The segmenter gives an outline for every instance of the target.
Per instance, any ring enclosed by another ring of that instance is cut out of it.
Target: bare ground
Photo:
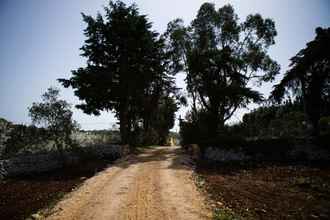
[[[67,166],[60,169],[42,173],[37,173],[0,180],[0,219],[11,220],[20,220],[28,218],[32,214],[51,206],[55,204],[61,198],[68,193],[71,192],[88,178],[93,177],[98,172],[109,166],[110,161],[100,160],[95,161],[83,161],[84,166],[77,164],[71,166]]]
[[[297,219],[301,220],[308,219],[330,219],[330,168],[329,164],[290,164],[245,164],[224,164],[218,165],[199,162],[196,171],[204,188],[213,201],[212,206],[216,205],[219,210],[226,210],[228,208],[243,219],[258,219],[262,220],[285,219]]]
[[[206,209],[206,203],[203,197],[198,191],[192,179],[192,171],[189,159],[182,153],[180,147],[157,147],[143,150],[141,154],[131,156],[114,164],[97,175],[87,180],[78,190],[71,193],[67,196],[52,209],[50,214],[47,219],[53,220],[84,219],[95,219],[99,220],[106,219],[126,220],[153,219],[187,219],[191,220],[198,219],[210,219],[212,215],[210,210]]]

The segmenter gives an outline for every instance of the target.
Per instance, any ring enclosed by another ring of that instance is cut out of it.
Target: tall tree
[[[171,64],[173,71],[178,71],[182,70],[186,72],[187,89],[193,101],[193,111],[196,115],[199,107],[205,109],[210,117],[209,122],[210,130],[214,132],[209,135],[216,135],[216,132],[223,127],[225,122],[231,117],[238,108],[244,107],[251,102],[258,102],[262,100],[262,95],[248,86],[250,82],[257,82],[259,86],[263,82],[273,80],[275,75],[278,74],[280,68],[278,64],[270,58],[267,52],[269,46],[273,45],[276,34],[275,25],[271,19],[263,19],[261,14],[249,15],[244,22],[239,23],[237,15],[231,5],[226,5],[216,11],[214,4],[210,3],[204,3],[200,8],[196,17],[192,22],[190,26],[184,26],[182,20],[177,19],[169,23],[167,31],[164,35],[168,46],[167,50],[173,60]]]
[[[274,86],[274,89],[271,94],[271,99],[277,102],[281,102],[286,93],[290,90],[297,96],[301,96],[304,101],[304,110],[307,117],[307,121],[312,125],[312,135],[319,135],[319,121],[322,111],[322,106],[329,106],[330,100],[330,28],[324,28],[326,29],[320,28],[316,28],[316,36],[314,40],[308,43],[306,47],[298,52],[297,55],[291,58],[290,70],[286,72],[280,83]],[[330,112],[325,112],[322,114],[330,115]]]
[[[156,98],[152,102],[156,102],[165,83],[171,84],[171,79],[166,79],[165,67],[166,63],[163,62],[163,41],[159,38],[156,32],[151,31],[151,23],[147,21],[146,16],[140,15],[135,5],[127,6],[121,1],[114,2],[110,1],[109,6],[105,8],[105,16],[98,14],[95,18],[83,14],[83,18],[87,25],[84,33],[87,38],[83,47],[81,48],[83,56],[87,58],[87,66],[73,71],[71,79],[58,79],[66,87],[72,87],[75,91],[75,95],[85,102],[76,106],[85,112],[85,113],[99,115],[101,110],[107,110],[114,111],[120,122],[120,132],[123,143],[129,143],[131,138],[131,132],[136,128],[141,117],[146,99],[150,98],[151,91]]]

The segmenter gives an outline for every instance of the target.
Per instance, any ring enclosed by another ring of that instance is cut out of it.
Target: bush
[[[210,114],[202,110],[201,110],[196,114],[192,112],[189,112],[186,117],[186,120],[180,120],[180,129],[181,143],[182,145],[191,144],[196,144],[200,142],[201,140],[205,140],[208,139],[210,134],[214,132],[211,131],[209,127]]]
[[[34,126],[30,126],[22,125],[18,124],[20,125],[12,125],[11,128],[10,132],[8,134],[8,138],[5,143],[5,147],[3,151],[3,157],[7,157],[12,156],[16,154],[21,151],[31,150],[35,150],[41,146],[47,145],[48,132],[44,129],[42,128],[38,128]]]
[[[288,154],[292,149],[294,142],[292,139],[286,138],[273,138],[253,139],[249,140],[245,139],[240,136],[230,135],[219,135],[218,137],[211,139],[206,139],[198,143],[201,148],[201,152],[204,153],[207,147],[215,147],[223,149],[238,149],[243,151],[244,153],[252,158],[262,157],[266,160],[283,160],[287,158]]]
[[[319,122],[319,123],[321,134],[323,134],[327,135],[327,133],[330,133],[330,116],[326,117],[321,117],[320,121]]]
[[[313,139],[312,142],[314,144],[325,149],[330,150],[330,132],[326,133],[324,133]]]
[[[234,135],[219,135],[215,138],[209,139],[205,139],[198,142],[196,143],[198,144],[202,147],[214,146],[215,147],[220,147],[224,149],[242,148],[243,147],[245,146],[247,142],[243,137]]]
[[[180,131],[181,141],[181,145],[184,145],[196,143],[198,142],[200,138],[199,139],[200,134],[199,130],[195,124],[190,122],[180,122]]]
[[[266,159],[272,159],[276,160],[280,159],[285,159],[288,155],[289,151],[292,150],[293,145],[293,141],[290,140],[292,139],[286,138],[275,138],[271,139],[260,139],[250,140],[246,141],[245,145],[243,149],[247,154],[253,157],[254,156],[260,155],[265,156]]]

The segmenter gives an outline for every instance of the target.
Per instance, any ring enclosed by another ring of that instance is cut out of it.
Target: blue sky
[[[50,86],[61,86],[56,82],[56,78],[68,78],[72,69],[85,65],[85,61],[80,55],[79,49],[83,44],[84,39],[83,30],[85,25],[82,21],[80,13],[95,15],[97,11],[102,11],[102,5],[107,5],[107,0],[29,0],[0,0],[0,112],[0,116],[12,122],[30,124],[27,108],[34,102],[39,101],[41,94]],[[289,64],[289,59],[304,47],[306,43],[314,38],[314,31],[317,26],[330,27],[330,0],[249,0],[231,1],[218,0],[213,2],[218,8],[230,2],[234,7],[240,19],[244,20],[247,15],[253,13],[261,13],[263,17],[269,17],[274,19],[278,33],[275,46],[270,48],[270,55],[281,64],[281,75],[276,79],[279,80]],[[168,22],[178,17],[183,18],[187,25],[194,18],[200,5],[207,1],[191,0],[168,0],[164,1],[148,0],[139,0],[135,1],[124,1],[129,4],[135,2],[143,14],[147,14],[149,19],[153,24],[153,29],[163,33]],[[89,116],[74,108],[74,119],[80,123],[83,129],[99,129],[110,128],[116,120],[111,113],[104,112],[100,117]],[[79,103],[78,99],[74,96],[72,90],[62,88],[61,97],[73,104]],[[267,84],[259,89],[267,96],[273,84]],[[184,74],[178,74],[177,83],[179,87],[184,87]],[[239,110],[232,121],[239,120],[245,110]],[[186,109],[181,109],[178,114],[184,116]]]

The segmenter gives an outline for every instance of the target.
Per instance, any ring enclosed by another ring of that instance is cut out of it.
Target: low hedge
[[[278,159],[284,159],[292,149],[294,144],[294,140],[293,142],[292,139],[286,138],[273,138],[269,139],[258,139],[246,141],[246,144],[243,149],[248,155],[253,156],[258,155],[258,154],[269,158]]]
[[[312,143],[321,147],[325,149],[330,150],[330,132],[328,133],[324,133],[320,135],[319,136],[312,139]]]
[[[240,136],[223,136],[219,136],[215,138],[211,139],[203,140],[198,143],[201,148],[202,154],[207,147],[215,147],[223,149],[237,149],[241,150],[248,155],[252,157],[259,155],[263,156],[266,159],[284,159],[292,149],[295,141],[289,138],[261,138],[248,140],[243,138]]]
[[[240,136],[226,135],[222,135],[220,136],[215,137],[217,138],[207,139],[201,140],[198,144],[202,147],[211,147],[209,146],[216,147],[220,147],[224,149],[242,148],[242,147],[246,145],[247,141],[243,138]]]

